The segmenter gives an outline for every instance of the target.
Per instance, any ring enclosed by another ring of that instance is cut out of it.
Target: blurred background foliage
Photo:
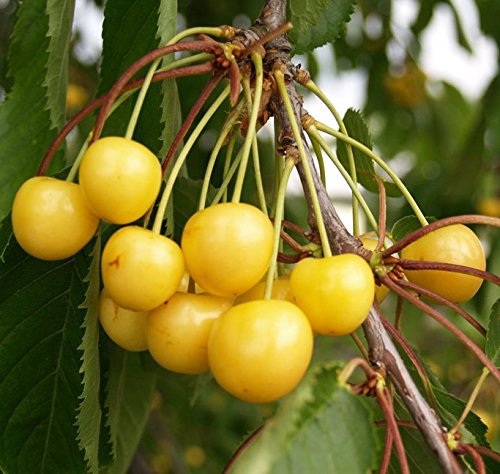
[[[334,44],[326,46],[335,66],[333,70],[326,70],[314,52],[299,60],[316,78],[327,77],[333,84],[342,73],[356,71],[367,79],[362,112],[370,125],[374,143],[381,156],[396,167],[426,214],[438,217],[477,212],[500,216],[500,78],[498,71],[480,97],[472,100],[453,84],[436,80],[426,74],[421,64],[421,41],[439,6],[449,8],[455,21],[454,31],[450,31],[458,45],[469,54],[475,45],[463,30],[462,15],[451,0],[412,0],[418,12],[410,28],[404,32],[404,42],[394,19],[394,3],[389,0],[360,0],[345,35]],[[260,425],[273,412],[274,406],[252,406],[241,403],[221,391],[208,376],[196,378],[163,373],[148,428],[131,468],[133,473],[207,473],[218,472],[243,439]],[[459,343],[423,315],[405,305],[403,321],[404,333],[447,388],[462,398],[467,397],[480,372],[480,366]],[[239,2],[223,0],[179,0],[179,27],[228,24],[247,28],[260,11],[262,0]],[[82,33],[76,28],[73,43],[67,99],[68,116],[72,115],[93,97],[98,87],[98,55],[82,55]],[[12,85],[5,71],[8,39],[13,26],[17,4],[15,0],[0,0],[0,101]],[[496,449],[500,449],[499,400],[495,383],[486,383],[475,410],[490,427],[490,441]],[[496,44],[498,61],[500,4],[499,0],[476,0],[475,4],[481,32]],[[206,131],[190,157],[189,176],[195,179],[201,178],[206,157],[216,137],[216,128],[224,116],[222,112],[211,130]],[[356,354],[356,349],[350,338],[326,339],[320,341],[315,357],[346,359]],[[498,297],[498,289],[486,283],[474,301],[466,307],[486,325],[492,302]],[[195,100],[203,83],[198,77],[178,81],[182,110],[184,116]],[[500,274],[500,243],[488,230],[480,229],[480,234],[489,252],[489,270]],[[399,218],[410,213],[400,199],[388,198],[389,227]],[[302,198],[292,197],[287,212],[289,219],[305,223],[305,207]],[[396,299],[391,294],[381,308],[389,318],[395,313]],[[272,161],[263,159],[264,177],[271,181]],[[271,142],[263,140],[261,156],[272,156]],[[452,316],[463,330],[479,343],[480,339]],[[103,9],[103,1],[94,0],[98,11]],[[245,194],[250,201],[253,196],[251,185]],[[340,205],[346,202],[346,196],[336,196]],[[370,195],[371,204],[376,207],[376,195]]]

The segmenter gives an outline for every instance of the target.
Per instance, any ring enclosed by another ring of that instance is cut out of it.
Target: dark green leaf
[[[393,226],[391,232],[392,240],[397,242],[412,232],[417,230],[422,227],[421,223],[416,216],[412,215],[410,216],[406,216],[398,220]],[[436,218],[427,216],[426,218],[428,222],[432,222],[436,220]]]
[[[465,33],[459,13],[453,2],[449,0],[446,0],[446,4],[450,7],[453,15],[456,29],[457,41],[468,53],[473,54],[473,50],[469,42]]]
[[[78,437],[79,447],[84,450],[89,472],[94,473],[98,472],[99,464],[98,456],[99,452],[101,423],[102,412],[99,398],[100,382],[99,341],[99,327],[98,316],[100,253],[101,239],[97,237],[91,256],[92,260],[89,272],[84,281],[88,286],[86,297],[80,308],[86,311],[83,325],[84,335],[79,349],[82,353],[80,371],[83,375],[83,390],[80,398],[81,400],[77,417]]]
[[[366,473],[376,468],[378,457],[378,446],[376,430],[373,423],[373,414],[365,399],[354,395],[343,386],[339,385],[337,378],[338,367],[330,364],[316,367],[301,385],[283,404],[275,416],[270,419],[263,430],[236,461],[231,472],[236,474],[251,473],[265,474],[270,473],[277,474],[293,472],[302,473]]]
[[[488,330],[486,338],[486,344],[485,351],[487,355],[496,366],[498,367],[500,363],[500,299],[498,299],[493,306],[491,310],[489,322]]]
[[[378,193],[377,177],[382,180],[388,196],[400,196],[401,192],[394,183],[387,181],[376,173],[373,161],[367,156],[356,148],[352,147],[358,182],[368,190],[372,192]],[[360,112],[353,109],[348,109],[343,119],[348,135],[372,150],[372,142],[368,127]],[[337,152],[339,160],[349,173],[350,170],[346,143],[338,139],[337,146]]]
[[[8,74],[14,83],[0,109],[0,187],[2,194],[0,201],[0,220],[8,213],[15,193],[24,180],[33,176],[46,150],[55,136],[56,132],[63,124],[67,74],[67,65],[74,1],[70,0],[52,0],[45,2],[35,1],[23,2],[19,8],[17,19],[9,51],[9,67]],[[59,154],[51,169],[59,169],[62,165],[62,155]]]
[[[114,464],[104,472],[112,474],[118,474],[125,473],[139,443],[151,410],[152,399],[155,392],[156,376],[154,364],[145,353],[137,353],[125,351],[114,345],[110,345],[110,373],[108,382],[106,403],[107,411],[107,423],[111,436],[111,443],[113,447]]]
[[[336,38],[344,34],[347,24],[354,9],[355,0],[290,0],[288,3],[288,18],[295,27],[287,34],[294,46],[293,52],[296,54],[301,54],[312,50],[329,42],[333,42]]]
[[[83,252],[70,259],[54,262],[41,261],[30,257],[23,252],[12,237],[3,254],[4,262],[0,264],[0,344],[2,355],[0,361],[0,467],[9,474],[85,472],[84,453],[78,447],[76,421],[79,397],[82,391],[82,378],[79,372],[81,354],[78,349],[81,343],[82,332],[81,327],[85,314],[80,306],[84,300],[88,285],[84,280],[89,270],[89,261]],[[8,241],[11,233],[10,220],[5,220],[1,228],[0,242]]]
[[[174,209],[173,213],[174,217],[174,240],[180,242],[183,229],[189,217],[197,211],[201,189],[203,184],[203,180],[193,180],[181,177],[176,180],[173,191],[173,197]],[[208,195],[208,202],[214,197],[216,192],[214,188],[210,185]]]
[[[108,91],[123,72],[136,60],[148,52],[158,47],[160,42],[158,36],[158,19],[159,9],[162,4],[160,0],[115,0],[106,3],[103,26],[103,48],[101,68],[101,79],[98,91],[99,96]],[[162,97],[160,84],[155,84],[150,87],[140,114],[133,138],[142,143],[152,150],[155,154],[159,153],[163,145],[160,140],[163,131],[162,114]],[[136,93],[107,120],[104,135],[123,135],[129,120],[137,95]],[[143,77],[147,72],[147,67],[138,74]]]
[[[433,387],[433,393],[434,393],[438,404],[439,414],[449,428],[453,427],[465,408],[466,402],[455,396],[443,390]],[[475,443],[484,446],[490,446],[486,438],[487,427],[475,413],[469,412],[460,431],[462,433],[464,442]]]

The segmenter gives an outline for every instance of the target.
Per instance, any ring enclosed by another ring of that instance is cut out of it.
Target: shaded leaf
[[[105,93],[110,89],[122,73],[135,61],[148,52],[158,47],[160,42],[159,36],[158,17],[161,0],[115,0],[106,3],[104,11],[103,34],[103,48],[98,95]],[[161,92],[161,84],[152,84],[149,89],[139,117],[133,138],[146,146],[157,155],[163,146],[160,140],[164,127],[162,121],[162,108],[163,98]],[[103,135],[123,135],[127,126],[137,95],[134,94],[107,120]],[[139,72],[138,76],[144,76],[147,71],[147,67]]]
[[[288,18],[295,27],[287,34],[293,45],[293,51],[296,55],[311,51],[316,48],[334,40],[345,33],[347,24],[354,9],[355,0],[290,0],[288,3]]]
[[[310,473],[326,472],[331,473],[365,473],[376,468],[378,457],[378,447],[377,434],[373,422],[373,413],[365,399],[354,395],[337,381],[338,366],[330,364],[316,367],[299,387],[285,401],[276,414],[268,421],[260,434],[238,457],[231,472],[237,474],[247,473],[276,474],[293,472]]]
[[[497,367],[500,365],[500,299],[498,299],[492,307],[490,315],[488,330],[486,338],[486,343],[485,350],[486,354]]]
[[[114,474],[125,473],[139,443],[151,410],[152,401],[156,385],[156,375],[153,363],[146,353],[128,352],[111,343],[109,343],[109,374],[106,403],[107,413],[107,420],[113,448],[114,462],[105,472]]]
[[[197,211],[199,198],[203,183],[203,180],[194,180],[182,177],[181,177],[176,180],[173,191],[173,196],[174,236],[174,240],[180,242],[183,229],[189,217]],[[214,187],[210,185],[208,193],[208,203],[215,196],[216,192]]]
[[[0,186],[2,193],[0,200],[0,220],[8,213],[16,191],[25,180],[34,175],[45,152],[55,136],[57,129],[63,125],[67,74],[67,65],[74,1],[70,0],[51,0],[46,2],[23,2],[19,8],[9,51],[9,64],[8,75],[13,81],[13,85],[0,109]],[[53,161],[52,170],[61,169],[63,162],[60,152]]]
[[[415,215],[409,215],[411,216],[406,216],[398,220],[393,226],[391,231],[392,241],[399,241],[407,235],[414,231],[415,231],[422,227],[421,223]],[[434,217],[426,216],[427,221],[430,223],[436,220]]]
[[[89,272],[84,281],[88,286],[85,300],[80,307],[86,313],[82,328],[84,332],[81,344],[78,349],[82,352],[80,371],[83,375],[83,389],[80,399],[77,418],[78,438],[79,446],[84,451],[89,471],[93,473],[98,472],[99,464],[99,457],[101,422],[102,412],[99,398],[100,384],[99,337],[98,305],[99,295],[100,249],[100,238],[97,238],[91,254],[91,263]]]
[[[378,193],[377,177],[382,180],[388,196],[400,196],[401,192],[394,183],[388,181],[376,173],[373,161],[367,156],[356,148],[352,147],[358,182],[368,190],[375,193]],[[359,111],[349,108],[343,119],[347,131],[350,136],[366,146],[372,150],[372,140],[367,125]],[[348,171],[350,170],[346,144],[342,140],[338,140],[337,145],[337,151],[338,157],[342,164]]]
[[[80,361],[81,325],[86,312],[79,307],[84,300],[88,286],[83,280],[88,273],[89,261],[84,252],[64,261],[48,262],[35,259],[27,255],[10,236],[12,231],[9,218],[2,224],[0,242],[10,241],[3,254],[4,262],[0,264],[0,376],[0,465],[8,474],[85,472],[84,454],[79,448],[77,440],[76,416],[81,388]]]

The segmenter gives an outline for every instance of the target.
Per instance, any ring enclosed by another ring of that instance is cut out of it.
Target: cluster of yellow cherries
[[[99,316],[103,329],[114,342],[130,351],[148,350],[159,365],[174,372],[197,375],[210,370],[218,383],[229,392],[244,401],[258,403],[273,401],[287,394],[297,386],[309,366],[313,350],[314,334],[336,336],[349,334],[360,326],[370,311],[375,295],[380,302],[387,292],[387,288],[375,285],[372,268],[361,256],[350,254],[321,258],[305,258],[295,265],[288,276],[275,279],[270,298],[264,298],[266,283],[262,280],[271,265],[274,243],[274,230],[270,220],[260,209],[246,203],[232,202],[213,205],[192,215],[183,229],[181,245],[157,231],[132,224],[150,211],[158,196],[162,179],[161,166],[156,156],[140,143],[121,137],[104,137],[92,143],[84,154],[79,170],[79,184],[48,177],[34,177],[24,183],[16,195],[12,212],[13,232],[20,246],[30,255],[43,260],[63,260],[78,253],[95,235],[101,219],[122,226],[107,241],[101,254],[101,273],[104,287],[100,297]],[[375,242],[365,238],[364,245],[373,249]]]

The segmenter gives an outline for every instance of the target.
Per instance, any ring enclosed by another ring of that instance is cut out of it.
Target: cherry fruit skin
[[[146,325],[148,316],[148,312],[139,312],[126,309],[121,307],[114,302],[104,290],[101,294],[99,301],[99,320],[103,329],[111,340],[123,349],[134,352],[143,351],[147,349],[146,336]]]
[[[293,302],[293,297],[291,293],[289,278],[287,277],[279,277],[273,281],[272,293],[271,294],[271,299],[288,301]],[[264,299],[266,283],[266,281],[262,281],[246,292],[237,297],[234,304],[239,304],[251,301]]]
[[[324,258],[307,258],[299,262],[292,271],[290,277],[290,285],[295,303],[301,308],[309,319],[313,330],[319,334],[334,336],[346,335],[357,329],[367,316],[373,303],[375,292],[375,286],[373,274],[370,265],[361,257],[354,254],[345,254]]]
[[[19,245],[31,256],[44,260],[60,260],[73,256],[83,248],[93,237],[99,224],[99,218],[91,212],[78,184],[49,177],[35,177],[26,181],[19,189],[14,200],[11,216],[14,234]]]
[[[92,210],[103,219],[109,222],[117,224],[128,224],[142,217],[154,203],[160,189],[162,177],[161,166],[158,159],[150,150],[140,143],[121,137],[104,137],[91,144],[83,157],[79,170],[79,182]]]
[[[127,226],[120,229],[111,236],[104,247],[101,260],[101,269],[104,286],[112,299],[119,305],[124,308],[136,311],[150,311],[163,303],[175,293],[178,288],[184,272],[184,263],[181,249],[173,240],[138,226]]]
[[[439,228],[425,235],[402,250],[401,255],[402,259],[447,263],[466,266],[481,270],[486,270],[486,259],[480,240],[472,230],[461,224]],[[411,282],[430,290],[455,303],[460,303],[470,300],[478,291],[482,283],[482,279],[469,275],[453,272],[434,270],[411,270],[404,273]]]
[[[201,374],[209,370],[207,350],[209,334],[214,321],[224,312],[230,308],[232,304],[229,299],[206,294],[176,293],[165,303],[151,311],[148,319],[147,330],[147,343],[150,354],[159,365],[171,371],[184,374]]]
[[[243,203],[224,203],[212,206],[196,213],[186,223],[182,236],[181,245],[189,273],[203,289],[212,294],[225,297],[236,296],[245,292],[259,282],[267,270],[271,260],[273,243],[273,227],[267,216],[256,207]]]
[[[249,403],[267,403],[285,396],[297,386],[306,371],[311,359],[313,347],[313,333],[307,318],[299,308],[288,301],[272,300],[258,300],[240,304],[229,309],[214,322],[208,342],[208,356],[210,368],[219,385],[234,396]]]

